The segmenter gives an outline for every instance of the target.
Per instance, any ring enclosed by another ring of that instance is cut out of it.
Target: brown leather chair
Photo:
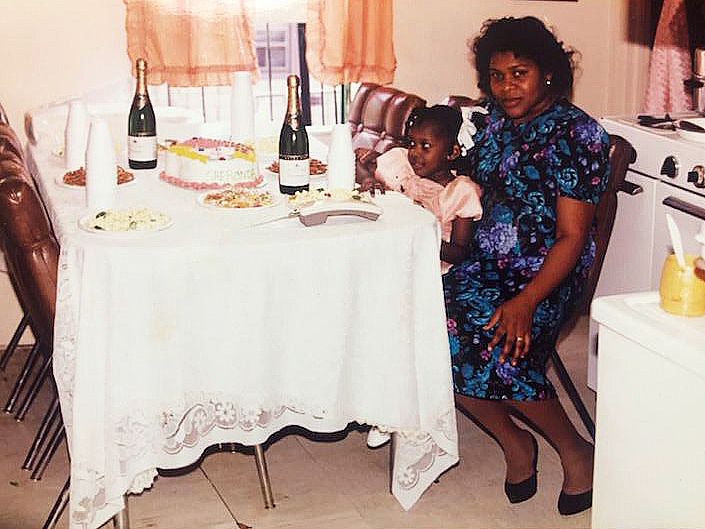
[[[9,120],[7,114],[2,105],[1,103],[0,105],[0,123],[7,125],[9,125]]]
[[[628,166],[636,160],[636,152],[630,143],[622,137],[615,135],[610,135],[610,149],[609,153],[610,173],[608,188],[603,194],[595,212],[596,232],[595,236],[596,250],[595,260],[589,274],[581,300],[574,308],[572,316],[563,326],[563,332],[572,327],[577,317],[588,313],[591,302],[595,292],[613,228],[618,202],[618,191],[628,191],[625,187],[625,178]],[[594,440],[595,436],[595,427],[594,422],[559,356],[558,345],[551,354],[551,359],[559,379],[576,409],[586,429]]]
[[[367,149],[382,154],[391,148],[402,144],[405,124],[412,110],[427,105],[425,100],[413,94],[407,93],[391,87],[368,83],[363,83],[359,88],[351,104],[348,121],[351,126],[353,149]]]
[[[0,122],[0,175],[12,174],[29,182],[33,185],[30,175],[25,169],[23,153],[20,142],[14,131],[8,124]],[[0,369],[4,370],[9,360],[16,350],[20,340],[26,329],[31,323],[26,301],[27,295],[18,278],[19,273],[10,259],[6,259],[9,278],[19,303],[23,311],[23,315],[0,359]],[[14,410],[20,394],[28,380],[29,375],[40,356],[36,342],[28,357],[3,410],[10,413]],[[0,247],[3,241],[0,237]],[[17,419],[22,420],[24,415]]]
[[[459,110],[463,107],[475,106],[479,104],[480,100],[476,100],[466,96],[458,95],[448,95],[447,105],[458,110]]]

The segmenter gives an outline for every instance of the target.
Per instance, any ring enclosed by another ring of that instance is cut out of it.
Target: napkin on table
[[[239,71],[234,73],[231,97],[231,137],[232,141],[241,143],[254,144],[255,132],[254,117],[255,113],[253,92],[251,75],[249,71]]]
[[[355,185],[355,157],[352,145],[351,131],[348,124],[336,124],[333,128],[331,138],[331,143],[327,158],[328,166],[328,189],[338,189],[352,190]]]
[[[64,146],[65,162],[67,171],[72,171],[84,166],[87,144],[89,124],[89,116],[87,108],[84,102],[79,99],[70,101],[67,121],[64,136]]]
[[[86,177],[86,195],[87,205],[90,210],[100,210],[112,208],[115,204],[117,189],[117,169],[114,148],[108,124],[103,118],[93,118],[90,125],[87,148],[85,155]]]

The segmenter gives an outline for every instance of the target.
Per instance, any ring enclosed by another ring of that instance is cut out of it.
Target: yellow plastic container
[[[671,254],[666,259],[663,266],[660,283],[660,307],[667,312],[683,316],[705,316],[705,274],[702,270],[696,269],[694,264],[696,256],[688,254],[685,255],[686,268],[681,269],[678,264],[675,255]]]

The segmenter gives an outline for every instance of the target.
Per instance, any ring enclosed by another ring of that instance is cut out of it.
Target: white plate
[[[690,131],[682,129],[676,125],[676,129],[679,136],[687,140],[700,143],[705,143],[705,132],[698,132]],[[705,127],[705,118],[689,118],[684,120],[699,126]]]
[[[156,233],[170,228],[173,224],[173,220],[170,216],[165,224],[149,230],[112,231],[97,229],[90,225],[90,221],[93,219],[95,214],[90,214],[82,217],[78,220],[78,224],[79,228],[87,232],[115,237],[136,237],[142,235],[147,235]]]
[[[85,190],[85,186],[73,185],[68,184],[63,181],[64,174],[58,175],[55,179],[55,184],[61,187],[69,189],[80,190]],[[131,186],[136,183],[138,177],[133,175],[133,179],[130,181],[122,184],[118,184],[118,189]]]
[[[197,202],[199,205],[208,209],[227,212],[252,212],[264,210],[276,206],[280,201],[275,196],[270,193],[272,197],[272,202],[270,205],[266,205],[254,207],[240,208],[228,208],[206,203],[205,200],[206,196],[217,191],[207,191],[209,192],[204,192],[197,196]]]

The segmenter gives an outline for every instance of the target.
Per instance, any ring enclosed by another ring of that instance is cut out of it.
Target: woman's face
[[[549,107],[553,100],[553,96],[548,89],[547,81],[551,80],[551,74],[543,74],[536,63],[532,59],[517,57],[512,51],[495,52],[490,59],[489,68],[489,75],[490,87],[492,95],[511,119],[518,123],[526,122],[539,114]]]

